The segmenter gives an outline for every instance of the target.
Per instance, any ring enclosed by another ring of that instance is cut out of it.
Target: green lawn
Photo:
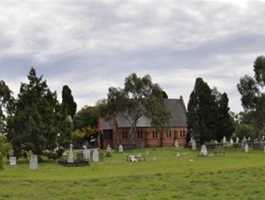
[[[183,156],[176,158],[177,149],[171,148],[169,149],[153,149],[141,150],[150,152],[149,160],[138,163],[130,163],[126,162],[126,153],[122,154],[115,153],[112,158],[105,158],[104,161],[87,167],[71,168],[66,168],[54,163],[42,163],[37,171],[30,171],[27,164],[20,164],[16,167],[12,168],[6,166],[5,170],[0,172],[0,200],[104,200],[124,200],[152,200],[187,199],[194,200],[223,199],[250,200],[265,199],[265,155],[262,151],[246,153],[236,151],[232,152],[228,152],[224,155],[213,156],[205,158],[199,157],[197,153],[186,150],[181,150]],[[156,161],[150,158],[157,157]],[[134,152],[141,152],[138,149]]]

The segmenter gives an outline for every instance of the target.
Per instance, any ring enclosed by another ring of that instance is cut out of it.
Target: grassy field
[[[133,150],[136,152],[150,152],[149,160],[137,163],[130,163],[126,162],[126,153],[122,154],[114,153],[112,158],[105,158],[103,162],[93,164],[88,167],[66,168],[51,162],[49,163],[41,163],[40,168],[36,171],[30,171],[27,164],[20,164],[16,167],[12,168],[6,166],[5,170],[0,172],[0,200],[106,200],[166,200],[173,199],[194,200],[223,199],[250,200],[265,199],[265,154],[262,152],[254,152],[247,153],[236,151],[232,152],[228,152],[224,155],[218,155],[205,158],[199,157],[197,153],[186,150],[177,150],[173,148],[167,149],[157,149]],[[177,158],[176,153],[181,151],[181,156]]]

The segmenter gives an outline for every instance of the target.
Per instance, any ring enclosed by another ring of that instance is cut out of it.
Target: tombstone
[[[17,161],[16,163],[16,157],[14,156],[10,156],[9,158],[9,162],[10,166],[16,166]]]
[[[177,139],[176,138],[174,145],[177,149],[179,147],[179,143]]]
[[[244,147],[245,152],[248,153],[249,151],[249,147],[247,143],[246,143]]]
[[[200,155],[205,156],[209,155],[208,154],[207,148],[206,145],[202,145],[201,148]]]
[[[94,149],[93,152],[93,157],[92,158],[94,162],[99,162],[99,153],[98,149]]]
[[[232,138],[230,140],[230,145],[233,146],[234,144],[234,142]]]
[[[123,146],[121,145],[119,145],[119,153],[123,153],[124,149],[123,151]]]
[[[107,153],[111,153],[110,154],[112,153],[112,149],[110,145],[108,144],[106,149]]]
[[[239,137],[236,137],[236,142],[234,143],[239,144],[240,142],[240,141]]]
[[[33,154],[31,154],[30,159],[29,167],[31,170],[35,170],[38,169],[38,159],[37,155]]]
[[[191,137],[191,142],[192,150],[196,150],[197,149],[196,145],[196,141],[192,138]]]
[[[222,142],[225,146],[226,142],[227,144],[227,140],[225,136],[224,135]]]
[[[265,136],[262,136],[262,141],[264,141],[265,140]]]
[[[67,163],[74,163],[74,159],[73,146],[74,145],[70,144],[69,155],[68,153]]]
[[[83,151],[83,159],[86,161],[90,161],[90,151],[88,150],[86,145],[84,145],[83,148],[84,148]]]
[[[249,136],[247,140],[249,143],[251,141],[251,137]]]

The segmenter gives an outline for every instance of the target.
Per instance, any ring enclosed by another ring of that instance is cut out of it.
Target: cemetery
[[[172,199],[260,199],[265,195],[263,187],[265,176],[265,162],[264,141],[254,140],[250,138],[244,138],[240,141],[239,138],[229,139],[224,138],[219,144],[217,141],[200,146],[192,139],[187,148],[179,147],[149,148],[129,150],[124,149],[120,144],[118,149],[112,149],[109,144],[106,150],[93,149],[89,149],[85,146],[78,151],[71,145],[64,156],[64,163],[45,159],[41,162],[38,162],[38,157],[30,152],[29,155],[29,160],[16,160],[11,151],[9,161],[6,161],[5,170],[0,171],[0,200],[17,200],[38,199],[42,200],[51,199]],[[225,153],[221,155],[216,149],[221,148]]]

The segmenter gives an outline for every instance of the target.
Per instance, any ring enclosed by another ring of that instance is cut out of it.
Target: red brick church
[[[177,139],[179,144],[184,146],[186,143],[187,131],[186,112],[186,108],[182,97],[179,99],[165,99],[165,105],[170,114],[169,127],[164,128],[163,133],[159,133],[155,128],[151,126],[151,120],[144,116],[139,119],[137,125],[136,134],[133,138],[135,137],[134,146],[139,147],[150,147],[169,146],[173,146]],[[123,117],[119,116],[115,119],[111,120],[100,119],[98,123],[98,129],[102,134],[102,144],[105,148],[108,144],[115,148],[117,148],[121,143],[125,148],[133,146],[129,142],[129,135],[130,126],[128,122]]]

